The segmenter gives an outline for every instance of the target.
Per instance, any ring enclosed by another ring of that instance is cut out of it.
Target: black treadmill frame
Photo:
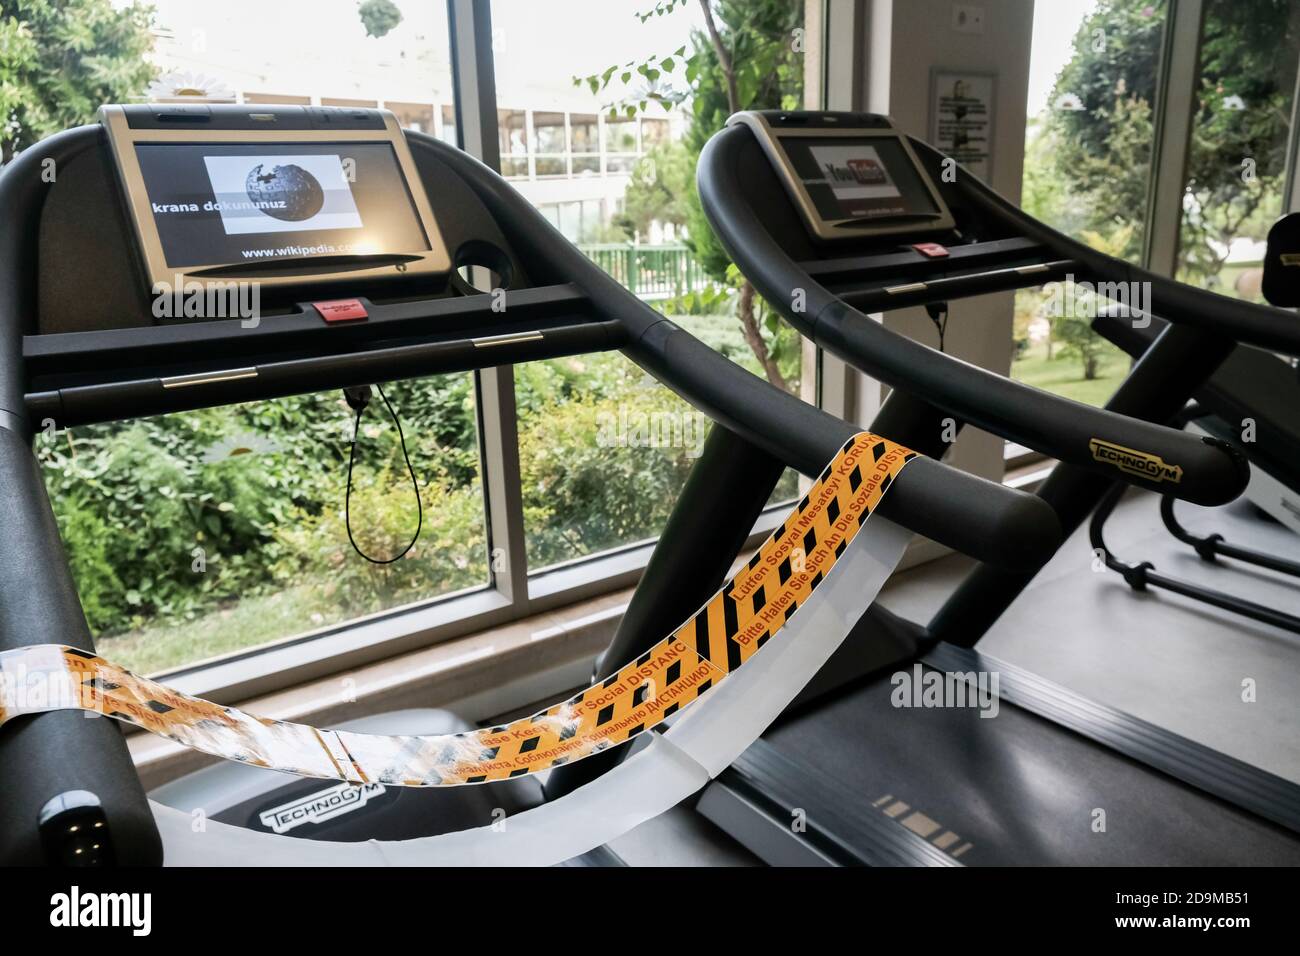
[[[751,206],[758,195],[771,204],[784,193],[777,183],[762,181],[755,136],[748,126],[730,125],[708,141],[697,168],[698,187],[708,219],[731,258],[764,298],[803,334],[858,369],[895,388],[871,427],[929,455],[941,456],[944,418],[972,424],[1060,460],[1036,493],[1055,511],[1067,536],[1081,525],[1121,476],[1097,467],[1080,449],[1090,433],[1179,462],[1187,444],[1158,445],[1163,428],[1142,433],[1139,423],[1163,426],[1222,363],[1239,340],[1300,355],[1300,329],[1289,314],[1189,288],[1104,255],[1033,220],[969,173],[959,171],[949,202],[964,233],[972,226],[962,218],[980,216],[988,227],[977,245],[953,244],[942,260],[894,247],[852,256],[834,256],[824,243],[811,261],[796,261]],[[867,313],[1040,284],[1068,274],[1079,280],[1150,283],[1153,313],[1177,316],[1144,354],[1101,412],[1059,399],[1056,407],[1072,407],[1082,427],[1062,434],[1034,434],[1007,427],[975,400],[1004,390],[1005,379],[942,356],[932,360],[918,389],[926,347],[884,331]],[[1020,694],[1013,703],[1214,796],[1300,833],[1300,786],[1054,686],[1049,693]],[[1011,570],[979,564],[924,627],[903,622],[913,644],[935,648],[930,658],[960,664],[1039,570]],[[1231,446],[1211,440],[1186,473],[1203,468],[1216,475],[1200,493],[1123,476],[1126,483],[1206,504],[1228,502],[1245,488],[1246,460]],[[935,180],[946,157],[914,137],[911,146]],[[901,627],[873,606],[878,625],[887,632]],[[876,658],[872,674],[910,658],[904,654],[892,661]],[[744,757],[734,773],[764,776]],[[1170,752],[1195,752],[1195,760],[1166,759]],[[732,786],[736,776],[729,770],[713,786]],[[804,292],[800,310],[793,307],[795,288]],[[1119,439],[1107,427],[1143,437]],[[1117,724],[1128,724],[1130,733],[1112,733]],[[881,118],[865,114],[863,124],[878,123]]]
[[[422,134],[407,133],[413,154],[453,171],[505,232],[516,252],[535,265],[537,287],[514,297],[518,312],[496,313],[489,295],[373,304],[378,322],[301,335],[310,316],[303,307],[254,330],[218,322],[165,330],[158,345],[149,333],[127,328],[41,341],[36,336],[39,222],[52,183],[40,174],[48,160],[61,170],[79,156],[105,147],[103,129],[89,126],[65,131],[26,149],[0,175],[0,410],[0,588],[0,649],[51,643],[94,649],[30,442],[45,417],[59,425],[124,418],[440,372],[472,370],[557,355],[616,348],[723,426],[713,448],[734,442],[770,465],[745,475],[748,496],[701,479],[674,511],[693,519],[730,499],[763,503],[781,463],[813,476],[857,430],[749,374],[638,300],[574,248],[496,173],[454,148]],[[0,730],[0,767],[5,767],[6,799],[0,802],[0,862],[31,864],[59,854],[44,843],[66,811],[95,815],[117,864],[159,863],[163,851],[151,812],[116,721],[90,720],[71,710],[18,717]],[[1060,540],[1052,515],[1032,498],[918,457],[894,484],[879,512],[893,521],[991,560],[1038,565]],[[698,542],[702,555],[724,567],[735,555],[724,535]],[[680,530],[661,538],[657,552],[680,554]],[[231,349],[237,340],[245,348],[243,364],[231,370]],[[695,466],[700,473],[717,461],[716,452]],[[757,517],[737,508],[736,523]]]
[[[1105,540],[1105,526],[1123,496],[1123,486],[1115,486],[1101,498],[1088,524],[1091,547],[1100,552],[1107,568],[1120,574],[1135,592],[1152,587],[1165,590],[1295,634],[1300,634],[1300,616],[1267,606],[1225,592],[1161,573],[1150,561],[1125,562],[1112,552]],[[1174,498],[1162,494],[1159,505],[1161,521],[1172,536],[1192,548],[1204,562],[1213,563],[1224,557],[1294,577],[1300,577],[1300,562],[1232,544],[1216,533],[1206,536],[1194,535],[1177,521]],[[1222,409],[1240,404],[1228,401],[1226,386],[1216,381],[1228,372],[1226,366],[1235,361],[1246,362],[1247,354],[1234,347],[1218,370],[1192,392],[1193,403],[1180,409],[1170,422],[1180,429],[1195,421],[1212,418],[1222,426],[1207,429],[1216,434],[1232,429],[1212,412],[1197,403],[1207,401]],[[1116,322],[1113,314],[1105,312],[1092,322],[1094,330],[1139,360],[1153,344],[1149,335]],[[1287,462],[1240,445],[1241,454],[1252,460],[1252,466],[1272,472],[1286,470]],[[1300,474],[1275,474],[1276,478],[1289,486],[1300,482]],[[1265,442],[1274,442],[1278,426],[1266,426]],[[1149,316],[1157,331],[1169,327],[1164,320]]]

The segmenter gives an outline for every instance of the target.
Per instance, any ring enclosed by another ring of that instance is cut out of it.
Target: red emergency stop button
[[[930,242],[915,243],[911,247],[919,253],[930,258],[948,257],[949,251],[942,244]]]
[[[312,303],[313,307],[318,311],[325,322],[330,323],[368,319],[368,314],[360,299],[349,299],[322,301]]]

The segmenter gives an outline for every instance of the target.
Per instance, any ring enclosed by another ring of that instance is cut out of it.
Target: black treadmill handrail
[[[922,281],[902,282],[882,287],[876,284],[863,288],[854,283],[837,286],[832,290],[845,302],[867,312],[884,311],[922,304],[1022,288],[1029,276],[1040,282],[1060,280],[1077,271],[1079,264],[1074,260],[1054,260],[1027,266],[1010,266],[971,273],[947,271],[940,276]]]
[[[809,476],[818,474],[837,449],[858,429],[737,366],[636,297],[576,248],[502,177],[471,156],[427,134],[407,132],[413,153],[427,150],[461,177],[498,222],[510,222],[510,241],[534,257],[552,262],[559,273],[587,296],[598,316],[622,322],[630,338],[622,353],[698,409],[781,461]],[[1031,495],[1007,497],[1010,489],[923,457],[912,461],[881,504],[881,514],[911,530],[966,553],[991,551],[994,564],[1030,567],[1052,555],[1061,537],[1055,513]],[[960,529],[947,526],[951,521],[965,525]]]
[[[27,394],[27,416],[34,421],[49,419],[64,427],[128,419],[427,376],[462,373],[482,368],[484,354],[499,356],[502,362],[528,362],[617,349],[624,341],[624,330],[617,322],[584,322],[515,336],[506,335],[359,348],[351,352],[261,360],[254,364],[232,368],[230,363],[203,363],[202,369],[187,368],[184,373],[97,381]]]
[[[1243,491],[1250,475],[1243,457],[1224,444],[1109,412],[1024,385],[892,332],[815,281],[769,233],[750,205],[753,193],[733,174],[741,147],[756,141],[749,127],[734,124],[714,135],[702,151],[698,166],[698,186],[706,213],[725,249],[758,291],[804,335],[872,376],[976,426],[1035,449],[1067,463],[1202,504],[1217,505],[1233,500]],[[1097,460],[1096,442],[1118,447],[1183,469],[1176,483],[1142,477]],[[802,312],[795,308],[795,289],[804,291]]]
[[[946,246],[946,255],[938,258],[927,256],[912,249],[894,249],[874,254],[800,260],[799,264],[808,274],[825,281],[834,276],[850,277],[860,281],[878,276],[890,276],[938,269],[943,271],[982,270],[990,263],[1000,266],[1010,262],[1019,262],[1026,265],[1045,262],[1051,250],[1039,243],[1020,237],[1006,238]]]
[[[28,367],[23,354],[24,335],[36,332],[42,208],[53,186],[41,173],[50,160],[60,170],[105,142],[102,127],[88,126],[62,132],[28,148],[0,172],[0,367],[0,550],[0,649],[51,643],[95,650],[31,442],[34,424],[26,407]],[[771,457],[816,475],[858,430],[766,383],[712,350],[636,299],[573,247],[498,175],[460,151],[414,132],[408,136],[414,152],[431,151],[483,200],[511,240],[530,245],[543,282],[570,276],[590,302],[597,320],[618,323],[617,337],[628,355],[669,386],[749,442],[753,435]],[[7,772],[5,799],[0,801],[0,861],[33,863],[45,858],[38,822],[53,798],[75,791],[89,791],[99,802],[119,864],[158,863],[162,853],[158,830],[119,729],[109,721],[88,721],[70,710],[24,716],[0,732],[0,768]],[[1057,548],[1061,535],[1054,512],[1042,501],[922,457],[912,460],[891,487],[879,514],[990,561],[1037,567]],[[487,348],[477,368],[500,366],[504,349]],[[414,356],[400,349],[375,361]],[[102,235],[102,242],[128,241],[124,236]],[[583,326],[583,335],[599,329],[600,322]]]
[[[312,301],[295,302],[292,310],[260,316],[255,327],[236,317],[201,321],[184,321],[110,329],[58,332],[23,335],[24,360],[52,366],[65,359],[95,359],[114,351],[129,359],[143,350],[205,349],[236,337],[246,353],[260,348],[272,353],[276,346],[262,343],[280,339],[330,338],[353,330],[364,332],[365,338],[401,334],[425,324],[422,334],[431,334],[428,325],[436,322],[444,325],[476,318],[489,311],[489,298],[483,296],[439,295],[426,298],[376,302],[365,296],[356,296],[368,313],[365,321],[350,328],[331,328],[315,310]],[[497,317],[559,314],[575,320],[587,305],[586,298],[569,284],[502,290]],[[505,327],[477,329],[464,339],[508,331]]]
[[[1029,216],[974,175],[959,175],[955,185],[963,197],[980,209],[999,218],[1012,221],[1028,237],[1054,250],[1058,255],[1078,260],[1091,273],[1115,282],[1149,284],[1151,291],[1150,311],[1173,323],[1193,327],[1244,343],[1293,356],[1300,356],[1300,317],[1286,310],[1254,303],[1191,286],[1098,251]],[[910,138],[917,155],[943,160],[944,154],[922,141]]]

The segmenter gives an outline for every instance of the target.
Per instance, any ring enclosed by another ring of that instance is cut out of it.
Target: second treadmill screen
[[[833,137],[782,137],[782,144],[820,216],[826,221],[887,219],[891,218],[937,216],[939,212],[919,171],[897,137],[875,136],[858,139]]]

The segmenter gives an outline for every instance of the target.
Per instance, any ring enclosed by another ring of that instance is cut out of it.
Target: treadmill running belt
[[[975,707],[894,707],[895,685],[878,678],[768,732],[764,740],[806,767],[809,783],[828,776],[858,795],[857,814],[886,814],[953,854],[965,865],[1056,865],[1066,859],[1077,865],[1300,865],[1300,838],[1146,767],[1001,699],[995,717],[982,717]]]

